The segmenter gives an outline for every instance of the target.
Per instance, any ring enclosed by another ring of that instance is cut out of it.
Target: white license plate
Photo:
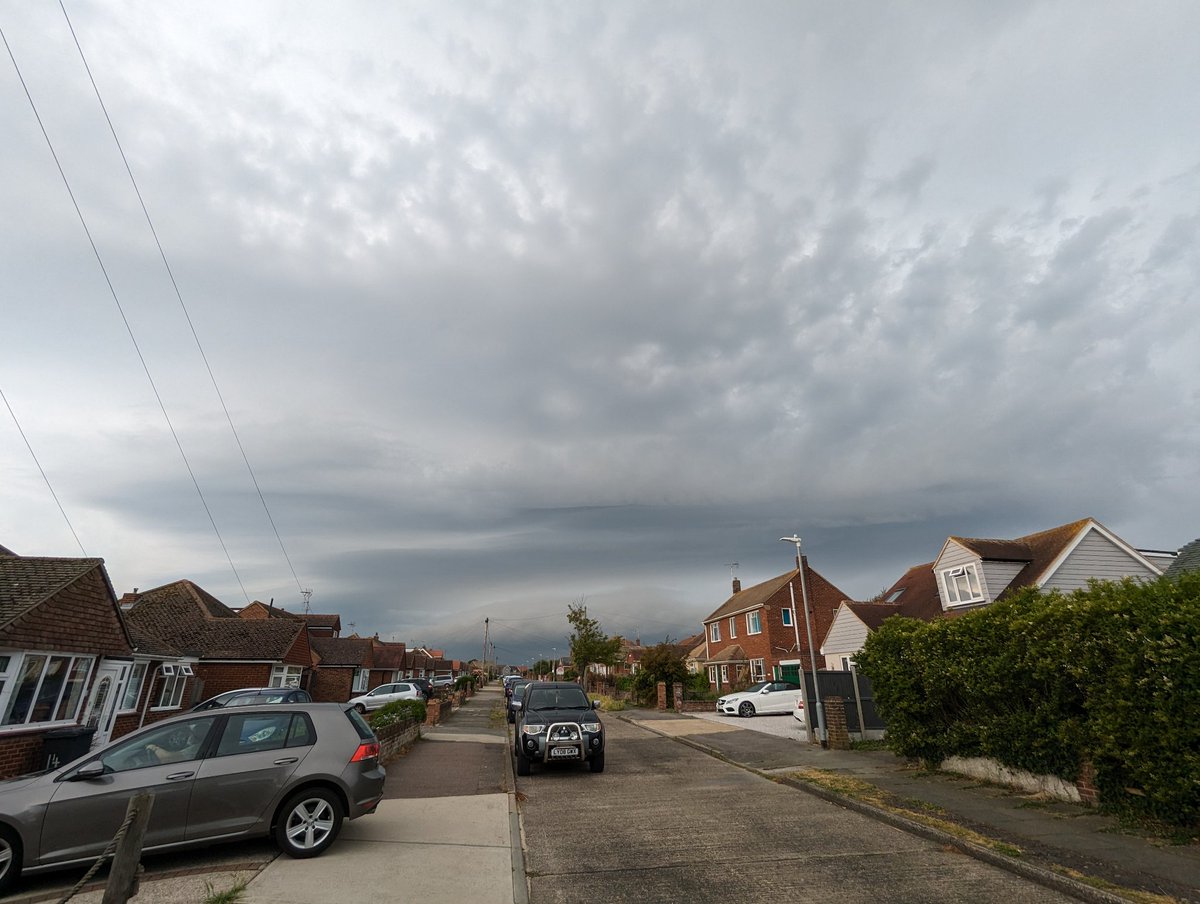
[[[575,747],[557,747],[551,749],[550,754],[551,758],[560,758],[564,757],[579,758],[579,749]]]

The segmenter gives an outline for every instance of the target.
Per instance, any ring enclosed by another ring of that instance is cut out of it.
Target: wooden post
[[[152,791],[139,791],[131,798],[128,804],[126,818],[129,822],[124,836],[116,848],[101,904],[125,904],[137,891],[142,844],[152,810],[154,795]]]

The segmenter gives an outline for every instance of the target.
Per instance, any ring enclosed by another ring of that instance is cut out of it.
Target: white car
[[[745,690],[721,697],[716,703],[716,712],[720,714],[750,717],[760,713],[785,714],[794,711],[798,699],[802,699],[800,685],[783,681],[762,681],[752,685]]]
[[[416,685],[405,682],[380,685],[366,694],[351,698],[349,702],[361,713],[371,712],[397,700],[424,700],[424,696]]]

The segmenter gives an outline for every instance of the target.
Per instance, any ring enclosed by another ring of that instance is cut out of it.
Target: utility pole
[[[779,538],[781,542],[794,543],[796,550],[796,563],[800,578],[806,631],[809,649],[814,686],[816,714],[818,723],[818,739],[824,747],[827,743],[827,739],[824,715],[820,694],[814,645],[809,610],[809,604],[804,571],[804,562],[801,550],[801,539],[797,534],[790,537]],[[793,613],[795,609],[794,588],[789,580],[789,588],[792,595]],[[793,615],[793,622],[797,621]]]
[[[484,669],[486,674],[491,675],[491,671],[488,667],[489,634],[490,626],[490,617],[485,617],[485,630],[484,635],[482,656]]]

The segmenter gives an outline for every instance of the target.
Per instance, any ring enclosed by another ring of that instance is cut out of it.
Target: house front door
[[[131,666],[128,662],[101,660],[97,668],[97,672],[89,700],[86,719],[84,724],[96,728],[91,745],[94,749],[107,743],[110,739],[118,708],[118,703],[124,693]]]

